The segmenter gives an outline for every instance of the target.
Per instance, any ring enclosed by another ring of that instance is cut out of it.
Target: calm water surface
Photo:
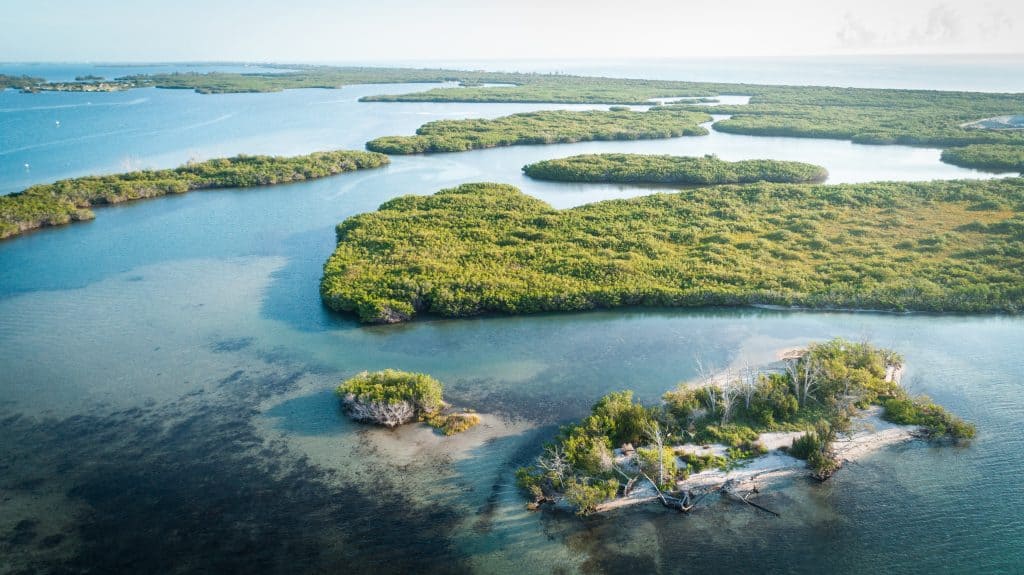
[[[1024,563],[1024,498],[1017,479],[1024,470],[1024,436],[1018,426],[1024,407],[1024,323],[1019,318],[788,312],[761,310],[646,310],[425,322],[366,328],[322,308],[316,290],[323,262],[333,248],[333,224],[400,194],[425,193],[467,181],[507,181],[559,207],[650,192],[639,187],[544,184],[523,179],[518,170],[526,162],[588,151],[714,152],[727,159],[767,157],[812,161],[829,167],[834,182],[983,176],[938,163],[937,150],[852,145],[842,142],[713,135],[703,138],[513,148],[399,159],[386,169],[273,188],[201,192],[99,210],[97,220],[0,242],[0,471],[0,572],[39,571],[478,572],[790,572],[895,573],[1020,572]],[[558,423],[580,416],[607,391],[631,387],[647,402],[695,372],[695,358],[720,366],[736,361],[764,362],[779,348],[834,336],[867,337],[906,355],[908,384],[978,424],[981,436],[968,448],[938,448],[917,442],[876,454],[822,486],[796,481],[764,497],[783,517],[765,517],[723,502],[685,518],[653,508],[582,521],[570,516],[527,513],[512,484],[512,473]],[[294,153],[334,147],[356,148],[377,135],[411,133],[421,122],[442,117],[496,116],[544,105],[357,104],[359,94],[409,91],[409,86],[363,87],[335,91],[303,90],[275,94],[203,96],[177,91],[141,90],[115,94],[0,94],[0,175],[4,192],[61,177],[243,152]],[[445,380],[451,401],[485,412],[485,425],[452,439],[412,427],[393,432],[357,426],[340,415],[331,390],[338,380],[360,370],[386,367],[427,371]]]

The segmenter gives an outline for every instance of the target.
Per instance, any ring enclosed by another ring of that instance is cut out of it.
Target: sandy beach
[[[731,470],[710,469],[695,473],[685,480],[676,482],[676,491],[681,492],[689,491],[696,496],[718,488],[727,481],[731,481],[732,492],[742,494],[757,490],[762,491],[776,481],[802,475],[809,475],[805,462],[786,454],[781,448],[790,446],[794,440],[806,432],[791,432],[770,432],[760,434],[759,440],[769,450],[766,454],[749,460]],[[882,407],[872,406],[854,419],[852,432],[839,436],[832,445],[838,459],[843,462],[857,461],[879,450],[913,439],[918,426],[892,424],[881,419]],[[641,479],[629,494],[598,506],[599,513],[658,500],[658,495],[651,483]],[[725,456],[728,450],[727,446],[719,444],[706,445],[685,444],[672,447],[678,452],[700,455],[711,454]],[[616,449],[616,465],[627,468],[632,467],[628,457]],[[685,466],[681,459],[678,464]]]

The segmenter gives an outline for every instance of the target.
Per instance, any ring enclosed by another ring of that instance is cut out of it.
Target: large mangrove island
[[[604,201],[560,211],[505,184],[466,184],[428,196],[403,196],[384,203],[377,212],[352,217],[337,226],[338,247],[325,265],[320,291],[325,303],[335,310],[353,312],[364,322],[401,322],[423,313],[447,317],[460,317],[492,312],[514,314],[637,306],[779,305],[824,308],[1017,313],[1024,309],[1024,178],[982,181],[890,182],[844,185],[776,184],[764,183],[696,188],[623,200]]]

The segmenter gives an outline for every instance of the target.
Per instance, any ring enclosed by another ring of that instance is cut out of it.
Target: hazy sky
[[[1024,0],[752,0],[639,2],[596,0],[335,0],[2,0],[8,6],[0,12],[0,61],[97,61],[237,60],[256,61],[352,61],[434,59],[617,58],[703,58],[719,56],[906,53],[1024,53]]]

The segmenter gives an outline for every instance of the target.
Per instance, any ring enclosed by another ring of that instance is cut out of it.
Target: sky
[[[164,61],[343,62],[516,59],[689,58],[855,54],[1024,54],[1024,0],[756,0],[632,2],[624,0],[357,0],[0,0],[0,61],[69,61],[143,62]]]

